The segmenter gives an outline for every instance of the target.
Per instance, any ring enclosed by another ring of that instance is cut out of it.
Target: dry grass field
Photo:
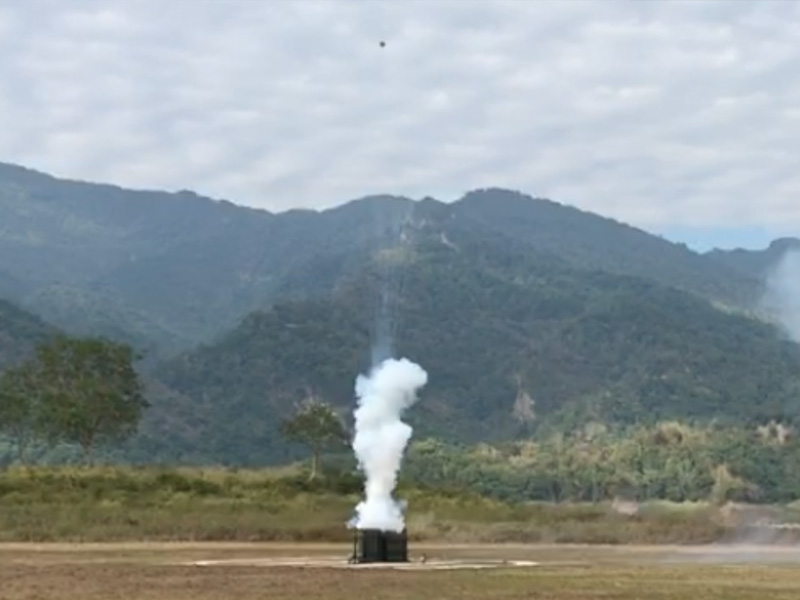
[[[466,561],[507,559],[537,561],[538,566],[476,570],[396,570],[314,566],[321,558],[344,560],[349,550],[347,545],[133,543],[129,544],[10,544],[0,545],[0,600],[191,600],[250,599],[290,600],[352,600],[362,598],[397,600],[507,600],[526,599],[571,600],[795,600],[800,597],[800,550],[781,548],[638,547],[540,546],[476,546],[414,545],[415,561],[423,551],[431,563],[439,560]],[[270,560],[295,558],[307,562],[306,566],[267,566]],[[210,566],[193,565],[193,561],[220,561]]]
[[[787,546],[697,546],[717,540],[766,539],[728,522],[726,509],[700,504],[648,503],[635,515],[620,514],[606,504],[507,504],[486,498],[410,488],[402,493],[414,508],[409,517],[411,567],[404,570],[347,565],[349,532],[344,526],[360,496],[308,485],[308,481],[269,471],[237,472],[218,470],[105,468],[10,470],[0,473],[0,600],[323,600],[501,600],[533,599],[562,600],[797,600],[800,596],[800,551]],[[528,561],[536,564],[527,566],[497,565],[501,561]],[[794,533],[776,537],[772,542],[797,540]]]

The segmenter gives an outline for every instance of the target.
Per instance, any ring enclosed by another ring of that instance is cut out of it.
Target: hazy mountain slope
[[[3,270],[0,270],[0,298],[5,298],[11,300],[17,300],[25,295],[29,288],[24,282],[13,276]]]
[[[285,299],[326,296],[376,252],[422,233],[447,242],[465,244],[490,234],[525,252],[554,257],[576,267],[644,277],[737,306],[746,306],[756,295],[757,282],[739,270],[620,223],[562,205],[501,190],[469,192],[463,200],[449,205],[429,199],[419,202],[389,196],[369,197],[326,211],[293,210],[279,215],[203,198],[189,192],[173,193],[124,190],[115,186],[61,180],[20,167],[0,164],[0,290],[64,329],[76,333],[104,333],[135,344],[141,348],[157,347],[167,352],[211,339],[232,327],[248,313]]]
[[[222,227],[251,222],[255,219],[270,220],[269,213],[209,200],[188,192],[173,194],[162,192],[132,191],[113,186],[64,180],[11,165],[0,164],[0,254],[5,258],[3,268],[19,279],[62,283],[89,282],[119,265],[148,256],[156,256],[189,240],[208,239]]]
[[[77,285],[55,284],[41,287],[25,296],[26,308],[49,322],[65,324],[64,332],[73,335],[98,335],[129,344],[144,355],[149,362],[191,346],[191,341],[183,338],[174,330],[155,323],[151,317],[140,310],[132,308],[121,298],[85,289]]]
[[[565,324],[557,336],[535,349],[531,356],[529,376],[546,386],[551,372],[569,374],[560,381],[571,388],[566,394],[564,388],[542,394],[540,405],[544,411],[560,408],[570,426],[570,412],[577,408],[582,417],[612,422],[636,423],[660,419],[714,418],[724,422],[747,422],[771,418],[794,420],[800,413],[798,360],[800,356],[797,345],[782,340],[773,328],[761,322],[716,310],[703,301],[674,290],[663,290],[649,283],[632,283],[626,290],[610,295],[591,307],[577,320]],[[585,384],[593,377],[603,377],[608,385],[593,389]],[[581,399],[557,408],[553,400],[559,397]]]
[[[16,166],[0,164],[0,269],[16,282],[15,291],[25,307],[42,312],[69,331],[107,333],[110,321],[130,339],[147,339],[167,346],[180,342],[179,327],[174,329],[156,316],[148,314],[113,290],[106,289],[97,282],[120,266],[164,255],[185,244],[211,239],[218,230],[270,219],[271,214],[204,199],[189,192],[175,193],[132,191],[112,186],[63,180]],[[146,278],[136,282],[141,286],[152,286],[153,282]]]
[[[185,243],[162,254],[122,265],[96,283],[104,289],[116,293],[146,314],[155,316],[156,322],[172,327],[186,339],[203,340],[231,327],[246,314],[288,294],[327,293],[343,273],[342,268],[350,261],[360,261],[368,257],[390,230],[395,230],[412,208],[411,201],[385,197],[350,203],[344,207],[322,212],[297,210],[284,213],[267,223],[256,221],[221,228],[213,238]],[[326,265],[323,273],[314,272],[313,265],[320,261]]]
[[[489,189],[469,193],[455,205],[455,213],[504,234],[537,250],[553,253],[575,264],[586,268],[642,277],[738,306],[749,306],[757,296],[758,283],[748,275],[692,251],[683,245],[673,243],[620,222],[544,199],[534,199],[519,193],[496,189]]]
[[[0,371],[24,359],[35,347],[39,343],[56,333],[56,329],[35,316],[4,300],[0,299]]]
[[[281,214],[279,219],[270,213],[206,199],[189,192],[177,193],[131,191],[112,186],[62,180],[20,167],[0,164],[0,290],[15,291],[27,307],[40,312],[76,334],[87,330],[106,333],[112,321],[127,339],[154,342],[163,348],[184,347],[228,329],[249,311],[267,305],[279,290],[302,292],[321,288],[315,277],[303,282],[296,277],[307,260],[340,256],[342,264],[358,255],[369,255],[369,244],[397,226],[411,209],[411,201],[390,197],[375,197],[322,213],[297,210]],[[334,280],[338,273],[327,269],[326,274]]]
[[[749,276],[763,280],[785,255],[788,250],[800,251],[800,239],[794,238],[782,238],[773,241],[765,250],[749,250],[745,249],[725,250],[716,249],[706,253],[707,257],[729,268],[737,270]]]
[[[798,346],[780,342],[770,326],[715,310],[707,301],[641,279],[576,270],[555,259],[531,259],[498,243],[502,238],[487,237],[473,246],[445,244],[433,238],[421,239],[382,259],[395,261],[389,271],[397,292],[388,313],[396,323],[396,351],[421,363],[431,376],[422,401],[409,416],[421,435],[437,435],[456,441],[507,439],[542,424],[573,425],[593,418],[617,422],[663,418],[755,420],[796,415]],[[340,283],[331,299],[291,303],[252,315],[223,339],[162,365],[155,375],[180,397],[156,401],[154,421],[176,419],[176,414],[190,415],[194,426],[168,440],[146,431],[139,446],[186,459],[246,463],[285,459],[287,448],[275,431],[279,418],[291,412],[293,404],[313,390],[348,414],[352,409],[354,376],[368,366],[376,295],[385,266],[376,265]]]

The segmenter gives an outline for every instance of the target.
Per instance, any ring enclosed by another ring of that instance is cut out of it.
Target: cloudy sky
[[[276,211],[298,206],[324,208],[371,193],[390,193],[450,200],[475,187],[509,187],[595,211],[698,246],[758,245],[774,235],[800,234],[800,1],[519,0],[474,2],[469,0],[104,0],[19,0],[0,4],[0,159],[74,178],[113,182],[133,188],[193,189],[199,193]]]

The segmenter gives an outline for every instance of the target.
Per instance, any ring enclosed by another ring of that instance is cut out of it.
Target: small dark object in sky
[[[380,41],[380,47],[382,47],[382,48],[386,46],[386,42],[384,41]]]

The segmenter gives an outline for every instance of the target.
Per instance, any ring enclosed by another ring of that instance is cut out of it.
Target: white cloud
[[[383,192],[450,199],[477,186],[509,186],[649,227],[727,225],[785,228],[791,222],[800,228],[800,169],[796,169],[800,119],[800,81],[795,77],[800,60],[800,3],[780,0],[666,2],[537,0],[364,2],[360,0],[299,1],[78,0],[71,3],[37,0],[0,7],[0,110],[3,117],[0,158],[63,175],[142,188],[195,189],[200,193],[279,211],[294,206],[324,207],[367,194]]]

